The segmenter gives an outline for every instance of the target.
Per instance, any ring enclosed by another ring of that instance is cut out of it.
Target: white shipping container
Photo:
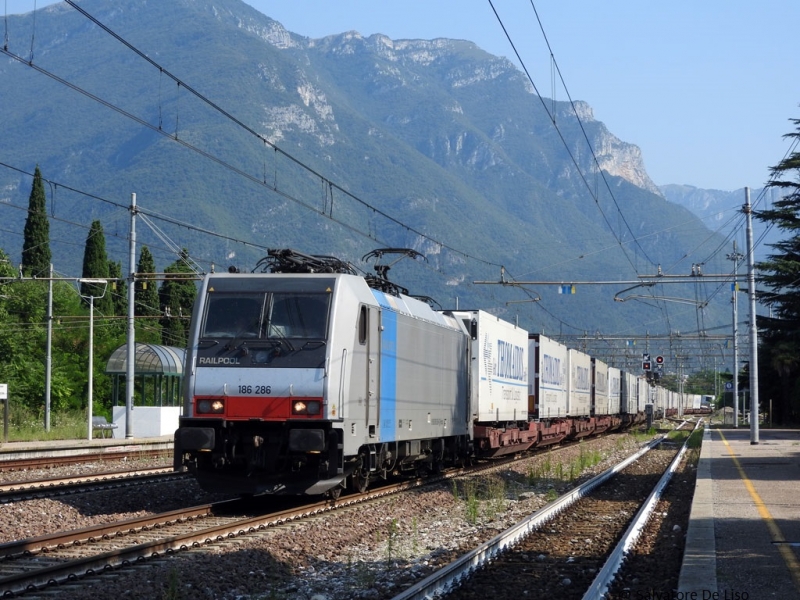
[[[620,405],[620,412],[623,414],[636,414],[638,411],[638,384],[637,377],[629,371],[622,371],[622,385]]]
[[[607,364],[593,357],[592,361],[592,378],[593,382],[592,389],[592,414],[596,416],[601,416],[610,414],[609,409],[609,369]]]
[[[474,417],[479,422],[512,421],[526,421],[528,417],[528,402],[526,393],[528,389],[528,335],[526,331],[487,312],[479,311],[452,311],[455,317],[462,320],[468,332],[475,332],[472,342],[472,359],[471,406]]]
[[[638,412],[645,412],[645,404],[652,404],[653,402],[650,395],[651,391],[651,387],[644,377],[637,377],[638,401]]]
[[[612,367],[609,367],[608,371],[609,389],[609,414],[616,415],[620,413],[621,407],[621,397],[622,373],[620,369]]]
[[[567,347],[543,335],[532,333],[529,337],[528,355],[529,359],[529,410],[537,419],[562,418],[567,415]]]
[[[590,415],[591,405],[591,368],[591,356],[577,350],[568,349],[568,397],[567,414],[574,417]]]
[[[655,400],[654,402],[656,410],[661,411],[665,411],[669,406],[668,392],[664,387],[656,386],[655,389]]]

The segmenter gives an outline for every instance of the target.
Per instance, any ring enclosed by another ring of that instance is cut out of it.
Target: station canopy
[[[135,343],[134,375],[151,375],[182,376],[185,356],[185,349],[176,347],[139,343]],[[105,372],[109,374],[125,374],[127,370],[127,343],[116,349],[108,360]]]

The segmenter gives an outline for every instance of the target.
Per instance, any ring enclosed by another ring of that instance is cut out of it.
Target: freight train
[[[386,278],[387,267],[377,268],[378,275],[361,276],[350,264],[332,257],[301,254],[292,250],[271,250],[259,273],[210,273],[203,278],[194,308],[186,357],[183,412],[174,440],[174,468],[192,472],[203,489],[243,495],[280,494],[339,495],[343,489],[366,490],[372,480],[436,471],[483,457],[495,457],[625,427],[644,420],[646,403],[666,413],[671,399],[665,389],[652,387],[640,376],[608,366],[600,360],[480,310],[437,310],[429,300],[416,298]]]

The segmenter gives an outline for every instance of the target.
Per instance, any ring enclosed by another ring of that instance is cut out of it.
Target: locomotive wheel
[[[352,475],[353,487],[360,493],[365,493],[369,485],[369,472],[361,469],[357,469]]]
[[[362,449],[358,457],[358,463],[351,476],[353,488],[360,493],[363,493],[368,489],[370,477],[369,464],[369,459],[364,450]]]

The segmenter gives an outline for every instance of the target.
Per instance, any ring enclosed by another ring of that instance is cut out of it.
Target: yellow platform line
[[[760,516],[765,522],[773,542],[775,542],[786,564],[794,583],[795,587],[800,591],[800,565],[791,546],[787,542],[780,529],[752,483],[745,473],[743,468],[734,454],[734,451],[722,432],[723,431],[719,431],[720,436],[728,451],[740,476],[756,507]]]

